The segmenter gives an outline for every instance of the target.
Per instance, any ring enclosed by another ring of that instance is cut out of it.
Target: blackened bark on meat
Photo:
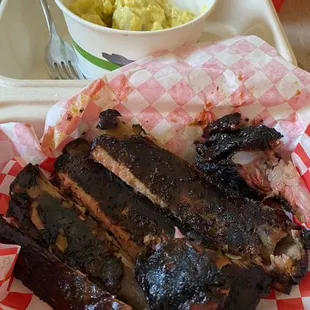
[[[38,167],[28,164],[20,173],[13,182],[10,188],[11,200],[8,215],[14,217],[17,221],[19,227],[37,241],[42,246],[48,248],[60,259],[67,263],[71,266],[80,270],[96,280],[110,292],[115,293],[119,290],[123,271],[122,264],[115,251],[113,244],[105,236],[101,231],[101,227],[94,221],[88,218],[81,219],[72,202],[63,198],[58,191],[45,177],[40,171]]]
[[[283,211],[294,214],[295,212],[289,202],[283,197],[278,195],[278,189],[275,197],[273,193],[271,186],[267,176],[267,169],[277,165],[278,155],[274,151],[270,152],[277,144],[282,135],[274,129],[262,125],[245,127],[247,124],[241,122],[235,131],[227,131],[231,119],[235,119],[235,115],[227,115],[222,118],[208,125],[215,130],[208,135],[204,135],[205,139],[203,143],[197,144],[197,149],[198,155],[195,160],[195,167],[208,182],[216,186],[229,198],[242,197],[242,196],[251,198],[271,207],[282,219]],[[287,281],[287,277],[279,277],[278,286],[288,291],[284,286]],[[244,164],[242,162],[247,160],[247,152],[242,154],[243,151],[254,151],[254,154],[248,154],[252,162]],[[302,269],[302,258],[300,261],[300,269]]]
[[[243,266],[239,266],[235,264],[230,264],[223,267],[222,272],[227,278],[227,280],[230,285],[230,293],[226,302],[226,310],[254,310],[258,306],[260,299],[269,295],[271,286],[271,279],[264,271],[261,267],[253,265]]]
[[[100,113],[99,117],[99,121],[97,127],[103,130],[113,129],[116,127],[117,127],[119,121],[118,118],[122,115],[116,110],[112,109],[108,109]]]
[[[197,156],[194,165],[197,170],[201,173],[203,178],[208,182],[219,188],[222,193],[229,198],[238,198],[247,197],[256,201],[260,201],[276,210],[281,210],[294,214],[295,212],[289,202],[283,196],[277,196],[267,197],[260,191],[248,185],[248,183],[240,176],[239,171],[240,168],[238,164],[234,164],[230,158],[223,159],[216,162],[204,161],[201,156]],[[284,213],[280,212],[280,216]]]
[[[202,156],[205,161],[219,160],[225,158],[233,153],[237,151],[244,150],[248,151],[257,150],[257,149],[263,151],[272,149],[272,144],[282,138],[282,135],[273,128],[270,128],[264,125],[257,126],[249,126],[236,131],[232,133],[221,132],[217,132],[213,134],[209,137],[205,143],[196,143],[196,149],[199,155]]]
[[[227,115],[209,124],[203,136],[205,138],[203,143],[197,142],[196,147],[198,155],[195,160],[195,165],[198,171],[200,171],[207,181],[217,186],[227,197],[245,196],[257,200],[262,201],[266,195],[263,191],[248,184],[241,174],[242,170],[242,166],[234,162],[233,156],[240,151],[267,151],[271,149],[275,146],[282,135],[272,128],[267,127],[263,125],[255,126],[251,126],[241,119],[241,115],[238,113]]]
[[[65,146],[63,150],[63,153],[69,154],[77,156],[86,156],[88,153],[90,149],[90,145],[87,140],[86,140],[82,138],[79,138],[72,141]]]
[[[169,152],[158,147],[149,140],[141,137],[131,137],[125,140],[121,141],[109,136],[100,136],[94,142],[92,148],[92,155],[95,160],[99,158],[94,151],[103,149],[114,159],[129,169],[138,180],[157,198],[161,201],[161,206],[165,206],[182,222],[186,223],[204,237],[206,245],[225,245],[232,252],[236,254],[242,253],[250,255],[260,255],[262,244],[256,232],[255,227],[268,223],[277,227],[282,226],[286,230],[286,223],[279,223],[273,212],[266,207],[249,200],[227,201],[215,187],[202,185],[202,180],[196,172],[183,160]],[[244,219],[241,214],[245,214]]]
[[[271,197],[264,197],[263,202],[264,204],[269,206],[273,208],[277,213],[277,210],[283,210],[289,213],[293,214],[297,213],[293,210],[291,205],[284,197],[280,196],[273,196]]]
[[[261,298],[267,296],[270,291],[271,278],[266,275],[261,267],[250,265],[238,266],[230,261],[220,253],[204,249],[184,239],[174,239],[148,245],[140,256],[137,262],[136,269],[137,279],[148,297],[151,308],[155,310],[160,309],[194,309],[196,304],[196,306],[209,305],[211,309],[240,310],[254,310],[258,304]]]
[[[302,233],[303,242],[305,246],[306,249],[309,250],[310,250],[310,230],[304,230]]]
[[[196,306],[209,304],[213,306],[213,309],[221,309],[225,303],[229,290],[229,286],[225,278],[217,268],[214,259],[215,254],[211,251],[209,255],[199,251],[193,247],[189,246],[183,239],[176,239],[169,242],[148,246],[145,251],[139,258],[136,265],[136,273],[137,279],[146,294],[151,309],[156,310],[187,310],[194,309]]]
[[[240,113],[234,113],[225,116],[213,122],[209,123],[205,129],[204,130],[203,137],[207,138],[210,135],[214,133],[224,132],[232,132],[237,130],[244,125],[245,121],[242,120],[241,115]]]
[[[102,178],[97,176],[102,172],[102,166],[96,164],[90,160],[88,161],[86,157],[89,151],[89,146],[88,142],[82,139],[76,139],[68,144],[65,148],[65,154],[58,158],[56,165],[58,168],[55,173],[54,178],[58,186],[65,195],[69,196],[80,203],[83,201],[83,207],[88,206],[85,210],[86,213],[91,212],[93,216],[99,220],[102,224],[107,224],[100,221],[103,215],[106,220],[106,214],[100,211],[99,205],[103,205],[85,192],[80,186],[86,183],[86,188],[93,192],[100,192],[102,201],[107,201],[106,197],[110,190],[118,186],[112,183],[113,179],[107,176]],[[118,241],[123,241],[120,250],[121,257],[124,264],[124,273],[120,288],[118,295],[135,309],[148,309],[144,295],[135,278],[132,259],[127,255],[134,251],[138,252],[139,249],[131,246],[133,243],[127,231],[121,229],[122,227],[123,219],[120,214],[117,214],[117,219],[121,217],[120,222],[114,220],[113,229],[109,230],[111,234],[113,230],[114,236],[120,237]],[[125,214],[121,214],[126,217],[127,212],[126,205],[124,205]],[[108,225],[103,225],[104,229],[112,228]],[[76,176],[76,179],[71,178],[71,173]],[[83,182],[77,184],[80,177]],[[114,191],[115,197],[120,193]],[[65,169],[69,173],[62,173]],[[93,168],[97,165],[98,170]],[[60,178],[56,175],[58,171]],[[98,191],[98,187],[103,189]],[[90,219],[91,215],[86,218]],[[109,198],[113,199],[113,195]],[[134,228],[134,233],[137,231]],[[106,171],[102,173],[105,175]],[[74,157],[75,159],[71,162]]]
[[[21,250],[18,257],[15,267],[14,272],[15,277],[20,280],[41,299],[47,303],[56,310],[70,309],[75,310],[130,310],[131,307],[114,298],[100,287],[88,280],[86,276],[59,261],[55,256],[45,249],[41,247],[28,237],[10,225],[1,218],[0,221],[0,242],[7,244],[16,244],[21,246]]]
[[[248,185],[244,179],[240,176],[239,171],[239,166],[232,163],[231,158],[222,159],[216,162],[210,161],[205,161],[202,156],[197,156],[195,160],[195,166],[199,172],[202,172],[203,177],[210,183],[217,187],[228,197],[234,198],[239,197],[248,197],[255,200],[261,201],[264,197],[261,193],[256,190]]]
[[[55,164],[55,172],[62,183],[62,187],[73,192],[75,196],[87,209],[91,215],[104,222],[106,228],[113,233],[115,238],[119,241],[131,257],[136,258],[140,250],[144,243],[144,238],[148,235],[161,235],[164,231],[169,237],[174,235],[174,227],[181,224],[176,220],[167,212],[158,208],[148,199],[140,194],[135,193],[132,189],[109,171],[99,164],[88,158],[64,154],[58,158]]]
[[[274,277],[277,277],[277,282],[273,284],[274,288],[284,293],[289,294],[291,289],[292,285],[300,283],[303,278],[307,274],[309,261],[307,255],[300,255],[300,254],[296,247],[298,243],[301,247],[305,246],[302,243],[302,237],[297,237],[288,236],[280,241],[277,246],[275,250],[275,258],[272,258],[272,260],[276,266],[270,274]],[[300,256],[297,265],[291,265],[292,261],[286,264],[286,259],[290,256],[284,255],[278,255],[281,253],[291,253],[293,257],[296,255]],[[285,266],[291,270],[290,273],[279,272],[281,269],[281,265]],[[301,232],[294,229],[294,235],[298,236]],[[293,281],[289,281],[290,274],[293,276]],[[296,242],[294,247],[292,246],[294,241]],[[305,254],[307,252],[304,250]]]
[[[261,257],[266,265],[270,264],[270,258],[279,242],[284,238],[291,235],[292,226],[289,220],[280,209],[277,213],[270,207],[248,198],[227,199],[217,188],[205,182],[195,170],[190,168],[189,164],[180,158],[165,150],[160,148],[148,139],[142,137],[132,136],[120,140],[111,136],[104,135],[95,139],[92,145],[91,156],[121,178],[125,182],[143,194],[147,195],[153,202],[168,210],[180,221],[184,224],[182,231],[186,232],[186,227],[191,227],[203,240],[204,244],[208,247],[239,255],[253,258],[257,262]],[[292,246],[296,245],[300,259],[293,258],[294,268],[288,270],[284,268],[278,273],[286,273],[289,279],[289,285],[305,275],[303,264],[304,259],[307,255],[298,240],[291,240]]]

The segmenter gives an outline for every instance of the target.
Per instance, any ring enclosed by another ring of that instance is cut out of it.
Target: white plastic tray
[[[88,81],[59,81],[49,80],[44,63],[44,50],[47,43],[48,35],[46,26],[39,0],[0,0],[0,105],[9,103],[13,101],[18,101],[23,103],[36,101],[53,102],[67,98],[88,84]],[[282,56],[296,65],[296,60],[276,13],[273,8],[271,0],[218,0],[218,5],[207,21],[204,33],[201,40],[211,42],[239,35],[247,35],[251,34],[259,36],[277,49]],[[49,0],[53,16],[60,34],[66,39],[70,40],[62,14],[56,6],[53,0]]]

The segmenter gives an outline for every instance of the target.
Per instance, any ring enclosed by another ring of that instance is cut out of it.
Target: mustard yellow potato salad
[[[196,16],[190,12],[180,10],[172,5],[169,0],[74,0],[69,8],[73,13],[86,20],[99,25],[116,29],[136,31],[152,31],[172,28],[186,23],[194,19]]]

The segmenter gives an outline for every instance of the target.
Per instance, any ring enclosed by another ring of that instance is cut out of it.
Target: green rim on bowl
[[[111,62],[101,59],[91,54],[86,51],[81,47],[73,40],[72,40],[75,50],[84,58],[93,64],[103,69],[110,71],[116,70],[116,69],[120,68],[120,66]]]

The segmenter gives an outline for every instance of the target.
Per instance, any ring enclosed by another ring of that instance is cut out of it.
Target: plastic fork
[[[45,58],[46,66],[48,73],[52,79],[71,80],[81,79],[85,79],[85,78],[80,70],[77,62],[77,58],[73,49],[70,45],[61,38],[57,32],[55,25],[51,16],[50,10],[46,0],[40,0],[41,6],[43,10],[47,24],[49,32],[49,41],[47,47],[46,45]]]

